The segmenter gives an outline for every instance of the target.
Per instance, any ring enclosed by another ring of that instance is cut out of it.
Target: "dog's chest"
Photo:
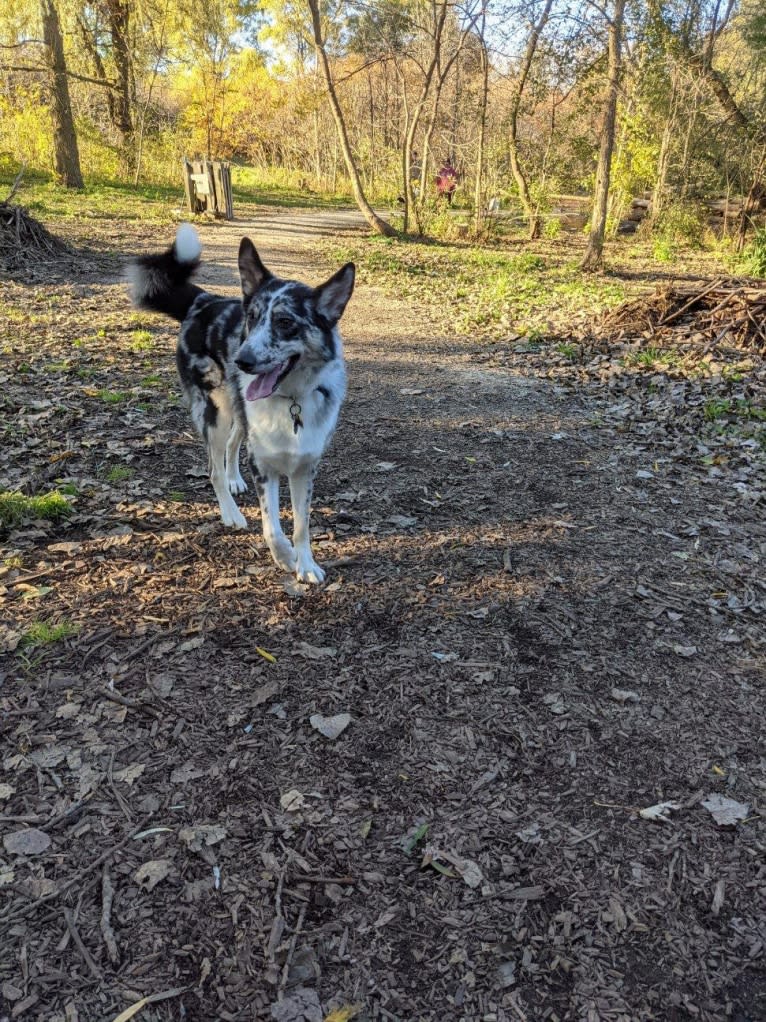
[[[326,417],[325,421],[319,421],[316,397],[311,394],[299,400],[295,398],[275,396],[258,401],[246,402],[247,430],[247,443],[249,451],[260,461],[267,463],[285,474],[290,474],[303,465],[311,464],[319,459],[333,430],[336,416]]]

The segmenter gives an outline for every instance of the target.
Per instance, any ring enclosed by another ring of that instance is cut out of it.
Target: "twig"
[[[666,317],[662,317],[656,324],[656,330],[664,326],[681,316],[689,308],[723,283],[720,279],[715,281],[702,291],[695,294],[677,311]]]
[[[67,927],[74,942],[92,974],[97,979],[101,979],[101,973],[90,953],[84,944],[76,927],[71,909],[64,908],[63,912]]]
[[[100,695],[118,704],[132,709],[141,710],[151,713],[158,717],[162,716],[162,712],[149,703],[141,701],[132,700],[114,691],[104,687],[97,689]]]
[[[102,880],[102,909],[100,921],[100,926],[110,961],[115,965],[119,960],[119,953],[111,922],[111,910],[114,894],[114,889],[110,877],[108,864],[104,864]]]
[[[24,918],[43,904],[59,897],[104,863],[124,847],[149,824],[152,819],[152,814],[143,819],[140,825],[88,865],[76,873],[54,891],[15,911],[2,918],[5,923]]]
[[[286,959],[284,965],[281,976],[278,991],[278,996],[281,1001],[283,992],[287,984],[291,962],[294,954],[298,936],[301,933],[307,909],[307,905],[303,904],[301,907],[297,924],[291,938]]]
[[[21,168],[18,173],[14,181],[10,191],[4,201],[5,204],[9,204],[16,192],[21,181],[26,168],[26,164],[22,164]]]
[[[128,1007],[112,1020],[112,1022],[127,1022],[137,1014],[144,1007],[148,1005],[179,996],[186,992],[186,988],[173,988],[159,993],[146,996]]]

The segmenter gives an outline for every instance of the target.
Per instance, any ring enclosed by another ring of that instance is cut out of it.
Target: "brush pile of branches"
[[[638,342],[643,346],[693,349],[695,355],[730,356],[738,352],[766,358],[766,284],[750,280],[720,279],[696,288],[674,286],[660,288],[655,293],[630,301],[604,314],[598,328],[598,334],[611,342]]]
[[[14,204],[12,200],[21,178],[19,174],[6,200],[0,201],[0,266],[7,270],[15,270],[41,259],[56,257],[69,252],[69,248],[64,242],[53,235],[21,206]]]

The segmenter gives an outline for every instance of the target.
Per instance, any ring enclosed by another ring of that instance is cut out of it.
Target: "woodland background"
[[[0,15],[0,171],[11,181],[19,166],[74,188],[106,181],[138,186],[179,184],[181,157],[198,155],[235,162],[235,186],[348,197],[352,192],[375,228],[385,230],[366,204],[401,201],[404,231],[443,233],[455,228],[434,201],[433,177],[444,159],[451,156],[461,175],[458,203],[472,210],[471,233],[487,231],[484,212],[492,196],[520,216],[530,236],[559,232],[561,196],[592,198],[591,234],[615,232],[637,195],[651,196],[650,227],[660,246],[707,243],[741,250],[762,203],[766,157],[766,16],[757,0],[705,0],[587,3],[552,0],[436,2],[432,0],[326,3],[279,0],[105,0],[81,4],[63,0],[9,0]],[[745,204],[718,204],[719,228],[711,235],[709,200],[739,197]],[[765,248],[762,235],[750,247]]]

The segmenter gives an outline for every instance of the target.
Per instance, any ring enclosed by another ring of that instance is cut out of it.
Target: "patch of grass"
[[[154,337],[148,330],[142,329],[137,329],[132,331],[129,347],[131,351],[136,352],[148,351],[152,349],[154,345]]]
[[[167,499],[172,502],[184,502],[186,498],[184,493],[177,491],[173,490],[168,492]]]
[[[44,495],[29,497],[17,491],[1,491],[0,496],[0,531],[9,530],[29,520],[42,519],[55,521],[67,516],[71,510],[70,504],[60,492],[54,491]]]
[[[163,385],[163,380],[161,376],[155,373],[154,374],[150,374],[140,380],[140,386],[145,387],[154,387]]]
[[[766,422],[766,408],[761,407],[746,399],[724,399],[711,399],[704,405],[704,416],[707,421],[713,422],[723,419],[737,418],[749,421]]]
[[[134,469],[123,465],[114,465],[104,475],[104,479],[110,483],[117,483],[134,478],[135,473]]]
[[[10,569],[20,569],[23,565],[23,558],[19,555],[11,555],[3,559],[3,567]]]
[[[672,350],[650,346],[638,351],[629,353],[623,360],[626,367],[641,368],[672,368],[678,365],[680,360],[679,355]]]
[[[105,388],[97,390],[95,395],[107,404],[118,404],[126,401],[130,398],[130,394],[128,392],[120,391],[112,391]]]
[[[25,631],[21,637],[19,645],[25,649],[32,649],[58,642],[77,634],[80,626],[66,620],[56,624],[44,621],[33,622]]]
[[[542,242],[546,255],[532,249],[520,252],[502,247],[470,247],[402,239],[381,239],[374,237],[340,246],[332,245],[329,253],[336,262],[355,261],[361,278],[390,293],[412,299],[440,314],[449,315],[451,329],[465,335],[492,336],[541,328],[551,333],[550,323],[570,321],[572,314],[586,310],[593,314],[620,303],[625,297],[625,288],[621,281],[600,275],[582,274],[577,261],[564,259],[566,252],[549,254],[550,244]]]
[[[577,350],[576,346],[570,343],[561,343],[556,345],[555,349],[558,353],[571,360],[575,360],[577,356]]]
[[[75,496],[79,495],[79,490],[76,484],[72,482],[58,482],[57,484],[59,492],[68,496]]]

